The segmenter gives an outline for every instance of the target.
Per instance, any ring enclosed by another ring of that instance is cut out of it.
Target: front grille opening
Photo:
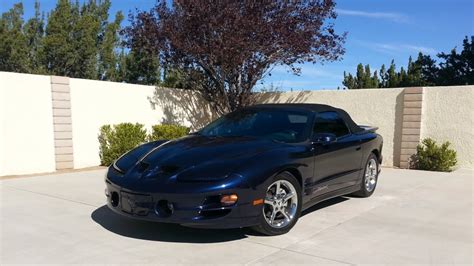
[[[112,192],[111,195],[111,204],[113,207],[117,207],[119,203],[119,194],[116,192]]]
[[[144,209],[140,209],[142,210],[137,210],[137,212],[135,214],[139,216],[147,216],[148,214],[148,210]]]
[[[220,195],[214,195],[212,196],[207,196],[204,201],[203,204],[204,205],[220,205]]]
[[[166,200],[162,200],[158,201],[155,207],[155,213],[159,216],[164,218],[168,217],[172,215],[174,211],[174,207],[172,203]]]
[[[231,209],[221,209],[217,210],[204,210],[200,211],[200,216],[207,219],[219,218],[224,216],[230,213],[231,211]]]

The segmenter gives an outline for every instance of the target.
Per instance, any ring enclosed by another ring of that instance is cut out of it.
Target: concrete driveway
[[[247,229],[223,230],[199,230],[173,225],[134,221],[117,216],[104,206],[105,199],[103,177],[105,170],[100,170],[2,180],[0,184],[1,194],[0,218],[1,222],[0,264],[19,263],[65,263],[215,264],[377,264],[472,264],[473,244],[472,171],[457,171],[453,173],[438,173],[384,168],[382,172],[377,190],[371,198],[365,199],[340,197],[318,205],[306,212],[290,233],[276,237],[261,236]]]

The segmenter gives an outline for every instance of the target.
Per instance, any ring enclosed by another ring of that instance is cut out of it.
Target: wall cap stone
[[[70,79],[69,77],[59,76],[51,76],[51,83],[54,84],[62,84],[69,85],[69,81]]]

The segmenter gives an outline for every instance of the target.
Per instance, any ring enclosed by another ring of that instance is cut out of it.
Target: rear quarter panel
[[[359,179],[360,180],[362,180],[362,176],[364,173],[364,168],[368,158],[371,153],[374,152],[379,160],[379,164],[380,163],[382,162],[382,158],[383,138],[379,134],[372,132],[366,132],[368,133],[364,133],[358,134],[361,141],[361,149],[362,155],[361,159],[360,166],[362,170],[360,173],[361,175]]]

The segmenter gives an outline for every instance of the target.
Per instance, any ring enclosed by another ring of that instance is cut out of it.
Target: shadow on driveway
[[[342,202],[349,200],[351,198],[345,197],[337,197],[335,198],[329,199],[325,201],[319,203],[303,211],[300,218],[313,212]]]
[[[147,240],[169,242],[206,243],[223,242],[236,240],[246,238],[246,229],[209,229],[189,228],[176,224],[152,222],[148,221],[136,220],[121,216],[113,212],[105,205],[94,211],[91,215],[92,219],[106,229],[112,232],[123,236],[140,239]]]
[[[132,238],[147,240],[167,242],[190,243],[212,243],[232,241],[247,238],[247,235],[266,236],[247,228],[227,229],[203,229],[186,227],[176,224],[161,223],[138,220],[123,217],[113,212],[105,205],[93,211],[91,215],[91,219],[107,230],[119,235]],[[338,197],[320,203],[302,212],[302,219],[310,213],[348,200],[348,198],[342,197]]]

